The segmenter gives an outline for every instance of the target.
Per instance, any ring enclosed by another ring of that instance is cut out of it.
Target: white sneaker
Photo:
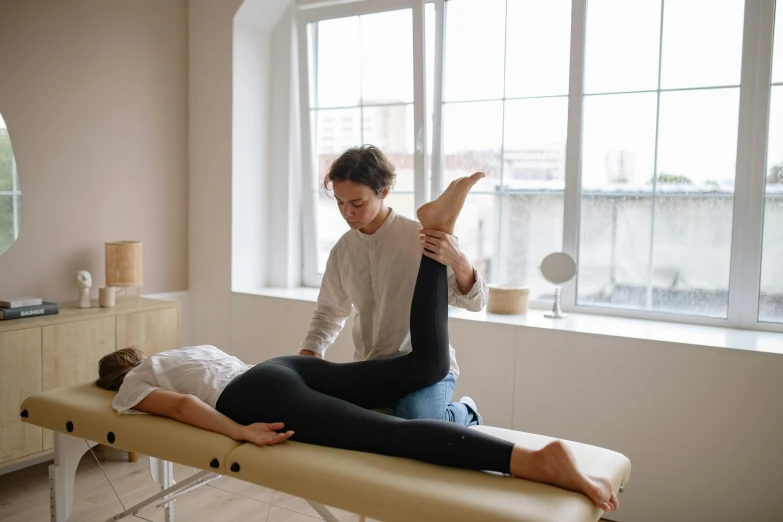
[[[473,413],[475,417],[475,422],[479,425],[483,425],[483,417],[479,414],[477,406],[475,402],[472,398],[468,396],[463,396],[465,397],[460,398],[458,402],[465,404]]]

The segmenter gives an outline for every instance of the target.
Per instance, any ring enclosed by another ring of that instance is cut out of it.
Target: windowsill
[[[565,318],[556,320],[544,317],[545,309],[530,309],[526,315],[509,315],[491,314],[484,312],[470,312],[459,308],[449,307],[449,317],[453,319],[471,321],[590,334],[655,341],[744,350],[765,353],[783,354],[783,333],[739,329],[717,326],[710,326],[676,323],[643,319],[638,319],[589,314],[571,313]],[[296,287],[294,288],[262,288],[234,293],[316,303],[319,289],[310,287]]]

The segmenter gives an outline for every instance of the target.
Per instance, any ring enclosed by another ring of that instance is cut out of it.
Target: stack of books
[[[0,320],[7,320],[45,315],[57,314],[60,312],[58,303],[46,302],[39,298],[19,298],[6,301],[0,299]]]

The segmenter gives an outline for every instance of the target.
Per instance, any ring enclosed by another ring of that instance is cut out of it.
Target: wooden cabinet
[[[123,315],[117,317],[116,326],[116,350],[128,347],[135,347],[142,350],[149,355],[154,353],[179,348],[179,316],[178,309],[172,309]]]
[[[42,387],[44,391],[63,386],[67,386],[85,382],[97,378],[98,362],[102,356],[113,351],[115,347],[115,317],[107,317],[98,319],[78,321],[64,324],[42,327],[42,346],[43,378]],[[43,450],[53,449],[53,435],[51,430],[44,430]]]
[[[2,396],[0,396],[0,464],[42,451],[42,428],[21,422],[19,411],[19,406],[26,397],[42,390],[41,383],[42,372],[41,359],[41,332],[39,327],[30,329],[6,332],[0,332],[0,383],[2,383]]]
[[[61,304],[60,314],[0,322],[0,466],[14,464],[52,451],[53,437],[51,431],[20,422],[19,406],[27,396],[41,391],[97,379],[98,361],[104,355],[118,349],[134,346],[149,354],[179,348],[179,303],[147,299],[131,299],[126,301],[122,300],[114,308],[99,308],[96,301],[91,309],[80,309],[73,303]]]

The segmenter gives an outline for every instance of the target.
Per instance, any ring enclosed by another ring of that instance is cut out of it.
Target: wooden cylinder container
[[[496,286],[489,285],[488,290],[487,312],[497,314],[523,314],[528,312],[529,287],[518,287]]]

